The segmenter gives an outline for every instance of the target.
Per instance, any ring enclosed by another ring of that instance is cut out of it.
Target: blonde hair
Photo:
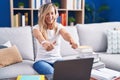
[[[54,8],[55,14],[54,19],[55,19],[52,25],[55,32],[56,34],[57,29],[56,20],[58,16],[58,12],[57,8],[54,4],[50,3],[46,4],[45,4],[40,7],[38,14],[38,24],[41,32],[43,36],[47,41],[48,38],[47,33],[47,29],[48,29],[47,25],[45,21],[45,17],[48,12],[49,12],[52,7]]]

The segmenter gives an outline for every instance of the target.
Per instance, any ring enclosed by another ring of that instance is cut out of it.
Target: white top
[[[37,39],[37,53],[36,60],[44,60],[49,62],[53,62],[52,63],[56,61],[57,60],[63,59],[62,58],[60,52],[60,32],[59,34],[60,29],[65,28],[60,24],[58,24],[58,28],[56,33],[55,34],[54,30],[47,30],[48,38],[49,41],[52,42],[56,41],[56,43],[53,50],[50,51],[46,51],[38,41]],[[34,29],[39,29],[39,26],[37,25],[32,28]]]

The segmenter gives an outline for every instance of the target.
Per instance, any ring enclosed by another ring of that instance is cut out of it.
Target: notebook
[[[54,65],[54,74],[52,75],[47,75],[48,80],[89,80],[90,78],[91,71],[93,62],[93,58],[86,58],[84,59],[78,59],[68,60],[60,61],[56,61]]]

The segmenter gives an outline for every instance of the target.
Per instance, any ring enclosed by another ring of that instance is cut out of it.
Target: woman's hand
[[[52,51],[50,50],[54,49],[54,43],[52,43],[48,41],[44,42],[42,45],[45,49],[47,51]]]
[[[60,30],[60,34],[62,35],[63,39],[69,42],[73,49],[74,49],[78,48],[78,44],[77,44],[69,33],[63,28]]]
[[[70,43],[73,49],[74,49],[78,48],[78,44],[71,40]]]

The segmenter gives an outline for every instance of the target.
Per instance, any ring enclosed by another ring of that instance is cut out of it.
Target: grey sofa
[[[39,43],[35,40],[32,35],[32,31],[31,27],[27,26],[24,27],[14,28],[0,28],[0,44],[2,44],[6,42],[7,41],[11,41],[12,45],[16,45],[18,48],[20,52],[23,59],[23,61],[19,63],[14,64],[1,68],[0,69],[0,79],[15,77],[18,75],[27,74],[38,74],[32,67],[32,66],[36,59],[36,53],[40,51],[38,49]],[[120,61],[119,63],[120,58],[120,54],[106,54],[107,44],[107,39],[105,33],[104,33],[106,29],[111,28],[113,28],[117,26],[120,26],[120,22],[111,22],[107,23],[85,24],[77,24],[76,27],[67,27],[65,28],[72,36],[76,41],[78,44],[83,45],[88,45],[92,47],[94,51],[100,53],[101,60],[106,64],[106,67],[116,70],[120,71]],[[63,59],[69,59],[75,57],[78,53],[73,49],[71,47],[68,42],[64,41],[61,37],[61,54],[63,57]],[[72,57],[70,56],[71,54],[72,56]]]

